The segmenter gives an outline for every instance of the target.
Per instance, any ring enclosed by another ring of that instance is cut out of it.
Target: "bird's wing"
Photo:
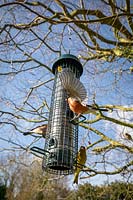
[[[70,97],[74,97],[79,99],[81,102],[85,100],[87,96],[87,92],[84,86],[80,81],[78,78],[76,78],[74,74],[71,70],[72,69],[66,68],[64,69],[59,73],[59,77],[64,88],[67,92]]]
[[[43,124],[45,125],[41,125],[34,128],[29,131],[30,132],[26,132],[22,135],[29,135],[35,133],[35,134],[39,134],[45,136],[47,128],[47,124]]]
[[[47,124],[43,124],[43,125],[38,126],[32,129],[31,131],[35,133],[41,133],[45,132],[47,128]]]

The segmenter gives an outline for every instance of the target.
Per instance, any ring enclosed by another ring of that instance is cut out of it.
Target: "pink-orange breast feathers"
[[[82,105],[79,101],[72,98],[68,98],[68,101],[67,99],[70,108],[74,113],[78,114],[82,114],[88,112],[89,108],[86,106]]]

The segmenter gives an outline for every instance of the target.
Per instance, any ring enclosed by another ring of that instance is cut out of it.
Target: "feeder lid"
[[[74,63],[76,68],[78,68],[79,72],[80,72],[80,76],[81,76],[83,72],[83,68],[82,65],[77,57],[73,55],[69,54],[65,54],[61,56],[54,62],[52,69],[52,70],[55,75],[55,70],[58,65],[61,65],[61,62],[66,61]]]

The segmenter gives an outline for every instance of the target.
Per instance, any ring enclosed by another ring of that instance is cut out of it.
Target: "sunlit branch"
[[[87,146],[86,150],[87,148],[87,150],[91,148],[97,144],[98,144],[104,141],[105,140],[101,139],[93,143],[88,146]]]
[[[126,122],[124,121],[118,120],[114,118],[109,117],[102,114],[101,117],[101,119],[115,123],[120,125],[128,127],[133,128],[133,124],[131,123]]]
[[[125,112],[132,111],[133,111],[133,107],[127,107],[119,105],[105,105],[104,108],[108,108],[111,109],[109,108],[113,109],[113,108],[121,110]],[[102,108],[102,107],[101,106],[101,108]]]
[[[89,126],[83,125],[81,126],[84,127],[86,129],[90,130],[100,136],[102,140],[106,141],[111,145],[112,145],[113,148],[119,148],[124,149],[129,152],[133,153],[133,148],[132,148],[121,143],[117,141],[110,138],[101,132],[94,128]],[[89,148],[89,147],[90,146],[86,147]]]
[[[101,171],[95,170],[89,167],[84,168],[84,170],[82,171],[86,172],[93,173],[88,176],[79,178],[82,179],[89,178],[99,174],[111,175],[120,174],[122,172],[123,172],[128,169],[128,167],[132,166],[133,165],[133,161],[130,161],[130,162],[123,166],[113,171]],[[130,168],[129,171],[132,171]]]
[[[92,124],[97,122],[101,120],[101,115],[99,114],[97,114],[94,119],[84,121],[84,124]],[[80,126],[84,126],[81,122],[80,125]]]
[[[119,145],[120,144],[116,145],[114,145],[110,144],[106,146],[96,147],[91,151],[95,152],[97,154],[103,153],[103,152],[115,149],[115,148],[119,148],[129,151],[131,153],[133,153],[133,148],[130,147],[124,144],[122,145],[123,144]]]

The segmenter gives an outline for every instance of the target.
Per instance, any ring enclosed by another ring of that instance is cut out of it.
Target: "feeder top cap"
[[[53,73],[55,74],[56,67],[57,67],[62,64],[63,64],[63,62],[73,63],[73,66],[74,64],[76,69],[77,67],[80,73],[80,77],[81,76],[83,72],[83,68],[82,65],[77,57],[71,54],[65,54],[61,56],[54,62],[52,69]]]

